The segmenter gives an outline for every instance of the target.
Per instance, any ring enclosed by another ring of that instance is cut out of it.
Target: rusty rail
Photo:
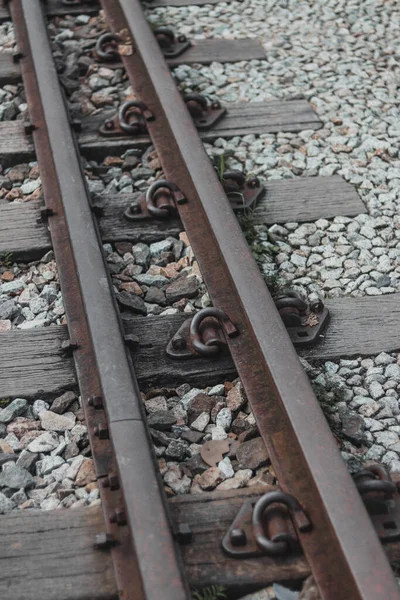
[[[139,600],[145,599],[183,600],[188,595],[164,503],[157,468],[143,415],[141,398],[125,344],[99,236],[90,208],[89,195],[51,52],[40,0],[10,0],[9,6],[16,31],[18,50],[31,121],[29,127],[32,131],[41,175],[46,208],[42,213],[48,221],[59,271],[71,342],[63,350],[73,353],[78,376],[102,500],[106,532],[97,539],[98,548],[111,548],[120,598]]]
[[[297,529],[300,540],[324,599],[369,600],[399,598],[399,591],[387,560],[361,500],[344,464],[318,403],[247,245],[186,108],[175,85],[158,45],[147,23],[138,0],[100,0],[111,30],[120,37],[125,48],[122,58],[138,100],[143,103],[143,111],[149,133],[159,155],[165,176],[177,186],[186,201],[178,204],[179,213],[190,240],[215,306],[224,312],[240,333],[228,339],[230,350],[246,391],[281,487],[298,501],[311,522],[311,528]]]

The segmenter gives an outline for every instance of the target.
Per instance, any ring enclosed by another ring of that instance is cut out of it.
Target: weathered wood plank
[[[12,53],[0,52],[0,86],[8,84],[14,84],[21,81],[21,74],[20,69],[18,64],[13,61]]]
[[[72,389],[76,388],[75,372],[72,358],[66,358],[61,355],[61,342],[67,339],[67,328],[60,326],[50,326],[50,327],[31,330],[16,330],[0,333],[0,398],[19,397],[35,397],[44,398],[49,395],[53,395],[66,389]]]
[[[116,600],[118,596],[113,575],[111,558],[109,552],[98,552],[93,545],[94,536],[104,528],[101,507],[69,510],[14,512],[0,517],[0,534],[2,541],[0,552],[1,569],[0,578],[0,596],[6,600],[83,600]],[[292,555],[286,559],[262,557],[256,559],[236,560],[225,556],[221,549],[221,540],[244,501],[260,495],[267,489],[255,487],[225,492],[216,492],[176,497],[168,501],[173,529],[181,523],[188,523],[193,533],[193,538],[190,544],[180,546],[182,556],[191,589],[217,584],[225,585],[231,592],[230,598],[236,598],[251,590],[266,586],[270,583],[301,580],[310,574],[309,565],[301,555]],[[385,549],[392,564],[400,560],[400,544],[385,544]]]
[[[297,553],[283,558],[262,557],[242,560],[233,559],[224,554],[220,542],[245,501],[260,496],[268,490],[264,488],[255,487],[227,492],[216,492],[176,497],[169,500],[169,508],[173,524],[188,523],[193,533],[193,543],[180,546],[187,576],[192,588],[199,588],[217,584],[223,585],[233,594],[228,597],[237,598],[253,590],[259,589],[275,582],[302,580],[309,574],[309,567],[305,559]]]
[[[400,293],[380,297],[346,298],[332,300],[326,303],[331,313],[331,322],[316,346],[302,349],[299,353],[302,357],[323,360],[346,356],[371,355],[384,351],[388,352],[400,350]],[[0,334],[0,397],[38,397],[56,393],[74,385],[75,377],[72,359],[65,359],[60,354],[61,342],[67,338],[66,328],[53,326],[41,330],[8,332]],[[186,382],[199,386],[216,384],[225,378],[236,376],[236,370],[230,358],[225,356],[214,361],[198,358],[185,361],[174,361],[166,356],[165,349],[169,341],[187,316],[183,314],[144,318],[137,317],[124,322],[125,332],[137,335],[140,341],[139,347],[131,352],[139,383],[143,391],[155,386],[176,385]]]
[[[230,137],[238,135],[271,133],[282,131],[288,131],[295,132],[307,129],[318,129],[322,124],[318,117],[309,104],[303,100],[294,101],[259,103],[243,103],[229,105],[227,115],[209,131],[200,132],[200,137],[204,140],[210,140],[220,137]],[[82,153],[89,157],[100,158],[113,153],[117,153],[133,147],[144,148],[151,142],[147,136],[127,137],[112,137],[105,139],[97,131],[107,118],[114,116],[115,111],[106,111],[100,115],[86,117],[82,121],[82,133],[77,137]],[[0,122],[0,158],[5,166],[29,160],[34,157],[34,148],[31,136],[26,136],[23,123],[19,121]]]
[[[252,39],[226,40],[224,39],[206,39],[204,40],[192,40],[192,45],[181,55],[175,58],[167,59],[168,65],[172,68],[182,64],[194,64],[192,63],[207,65],[214,61],[217,61],[222,63],[265,58],[265,50],[259,41]],[[0,85],[15,83],[21,81],[21,73],[19,65],[13,61],[12,54],[8,53],[0,53]]]
[[[0,578],[0,596],[5,599],[22,600],[111,600],[118,598],[110,553],[96,550],[94,546],[94,536],[104,528],[101,507],[69,510],[14,512],[0,517],[0,534],[2,541],[0,552],[1,569]],[[193,542],[180,547],[190,586],[196,588],[217,584],[222,584],[233,591],[232,598],[275,581],[303,579],[310,572],[305,559],[297,555],[284,560],[265,557],[240,561],[228,557],[222,552],[220,541],[245,500],[261,495],[265,488],[259,489],[252,488],[230,492],[205,493],[199,496],[189,496],[170,499],[169,505],[173,529],[180,523],[188,523],[193,532]]]
[[[366,208],[355,188],[350,184],[346,182],[339,175],[329,177],[303,177],[281,180],[269,180],[266,184],[266,194],[254,210],[253,214],[254,220],[258,223],[264,223],[271,224],[276,223],[312,221],[321,218],[329,219],[338,216],[355,216],[362,213],[367,213]]]
[[[99,4],[87,3],[74,6],[72,5],[68,7],[62,4],[60,0],[47,0],[46,10],[47,16],[53,16],[70,14],[75,15],[83,14],[94,15],[99,12]],[[147,7],[151,8],[169,6],[179,7],[196,5],[201,6],[207,4],[215,5],[223,0],[148,0]],[[0,23],[10,20],[9,12],[5,6],[0,6]]]
[[[330,311],[331,316],[328,328],[318,345],[313,348],[301,350],[301,355],[306,358],[327,359],[350,356],[371,355],[383,352],[398,351],[400,347],[400,293],[376,297],[344,298],[329,300],[326,304]]]
[[[256,224],[264,223],[269,224],[291,222],[302,222],[316,220],[320,218],[332,218],[336,216],[354,216],[366,212],[366,208],[354,187],[339,176],[317,177],[274,180],[267,181],[265,185],[266,191],[265,196],[260,201],[253,214]],[[99,218],[99,222],[102,238],[107,241],[134,240],[146,241],[143,236],[152,241],[162,231],[164,235],[176,235],[177,231],[181,229],[178,219],[154,221],[143,221],[135,224],[126,220],[123,215],[134,198],[130,195],[121,195],[96,196],[96,202],[104,207],[104,214]]]
[[[232,137],[237,135],[274,133],[281,131],[288,131],[295,132],[307,129],[318,129],[321,125],[321,121],[308,103],[302,99],[293,101],[260,103],[243,103],[227,105],[227,114],[209,130],[199,132],[202,139],[208,141],[221,137]],[[88,156],[101,157],[111,153],[123,151],[133,147],[143,148],[149,144],[149,138],[145,136],[138,136],[134,138],[113,136],[105,138],[98,133],[100,126],[104,124],[105,120],[114,116],[116,111],[105,111],[101,114],[89,116],[82,120],[82,133],[78,136],[79,144],[83,153]]]
[[[383,351],[389,352],[400,350],[400,294],[392,294],[388,296],[356,298],[342,298],[328,301],[326,304],[330,311],[330,322],[326,331],[314,347],[299,349],[299,354],[305,358],[324,360],[340,357],[378,354]],[[145,319],[136,319],[125,324],[126,330],[137,335],[141,341],[154,344],[149,348],[139,348],[133,355],[136,373],[144,390],[154,386],[188,382],[197,385],[214,385],[225,377],[233,377],[236,373],[229,357],[223,357],[214,362],[199,358],[188,361],[174,361],[166,356],[165,347],[186,317],[180,314],[169,317],[165,324],[160,320],[167,317],[158,317],[151,331],[146,325]]]
[[[94,547],[95,535],[105,529],[101,508],[68,510],[15,512],[0,517],[0,535],[2,542],[0,546],[0,597],[5,600],[94,600],[115,600],[119,597],[116,588],[111,558],[109,553],[96,551]]]
[[[226,39],[205,39],[201,40],[191,40],[191,47],[186,50],[181,56],[171,59],[167,59],[167,62],[170,67],[175,67],[182,64],[194,64],[194,63],[206,65],[214,61],[222,63],[242,61],[257,59],[265,59],[266,53],[261,43],[254,39],[224,40]]]
[[[0,203],[0,255],[4,252],[12,252],[13,256],[21,260],[26,260],[40,258],[45,252],[51,248],[51,240],[47,225],[40,221],[40,208],[44,205],[39,202],[27,202],[25,203]]]
[[[167,236],[178,236],[183,228],[179,218],[152,220],[150,219],[136,222],[128,221],[124,218],[124,213],[134,199],[140,197],[140,193],[132,195],[128,194],[118,195],[96,195],[95,202],[105,208],[101,217],[98,219],[102,240],[107,242],[124,241],[151,243],[158,240],[163,239]]]
[[[23,162],[27,162],[35,157],[35,152],[32,137],[25,134],[24,127],[24,123],[20,120],[15,120],[13,121],[5,121],[0,123],[0,161],[3,167],[11,166]]]
[[[256,223],[276,223],[309,221],[321,218],[330,218],[338,215],[353,216],[365,212],[365,207],[354,188],[338,176],[319,178],[299,178],[287,180],[267,181],[266,186],[266,195],[254,212]],[[0,232],[0,253],[10,251],[20,260],[38,258],[52,246],[47,226],[39,220],[41,202],[15,203],[10,204],[0,202],[0,221],[2,225]],[[128,222],[123,215],[128,206],[139,194],[97,195],[96,202],[104,207],[104,214],[98,219],[103,242],[127,241],[151,243],[170,235],[176,236],[183,229],[178,218],[156,221]]]

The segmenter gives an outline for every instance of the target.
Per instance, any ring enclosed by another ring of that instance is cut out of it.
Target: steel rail
[[[181,219],[187,232],[215,307],[224,311],[241,333],[228,341],[231,353],[245,388],[261,434],[265,442],[281,488],[296,497],[312,522],[312,531],[298,533],[304,551],[325,600],[353,600],[400,599],[398,587],[372,524],[344,463],[305,373],[253,258],[184,103],[177,89],[158,45],[150,29],[138,0],[100,0],[111,30],[122,38],[126,50],[122,57],[137,99],[145,104],[153,117],[147,124],[149,133],[160,158],[166,179],[174,182],[188,201],[178,206]]]
[[[76,143],[69,123],[68,114],[52,56],[40,0],[11,0],[9,4],[15,27],[23,77],[46,205],[44,216],[48,217],[56,260],[58,266],[70,337],[85,411],[102,498],[106,531],[112,538],[105,536],[98,541],[99,547],[111,545],[119,597],[129,600],[184,600],[188,593],[172,534],[156,464],[143,415],[141,398],[125,343],[97,228],[91,212],[88,192]]]

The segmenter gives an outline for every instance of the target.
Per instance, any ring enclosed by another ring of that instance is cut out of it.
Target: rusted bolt
[[[28,121],[24,122],[24,131],[26,135],[30,135],[34,132],[33,131],[37,129],[35,125]]]
[[[109,432],[108,428],[106,424],[100,424],[94,428],[94,435],[98,437],[100,439],[109,439]]]
[[[240,528],[236,528],[231,531],[230,537],[231,541],[231,542],[233,546],[244,546],[247,542],[247,538],[246,534],[244,530]]]
[[[172,339],[172,346],[174,350],[183,350],[185,349],[187,345],[185,339],[181,337],[177,337]]]
[[[24,54],[18,50],[14,52],[12,56],[13,60],[14,63],[18,63],[24,56]]]
[[[141,211],[141,206],[139,202],[132,202],[130,206],[130,211],[134,214],[139,214]]]
[[[110,490],[115,491],[113,490],[118,490],[120,486],[119,484],[119,480],[118,475],[114,473],[110,473],[109,475],[105,477],[102,481],[102,486],[105,488],[110,488]]]
[[[109,518],[110,522],[113,523],[117,524],[120,526],[126,525],[127,522],[125,512],[123,509],[116,509],[114,512],[110,513]]]
[[[115,125],[113,121],[114,120],[108,120],[104,123],[104,127],[107,131],[111,131],[115,129]]]
[[[174,538],[181,544],[187,544],[191,542],[193,537],[193,533],[188,523],[180,523],[177,530],[174,534]]]
[[[101,533],[95,535],[95,546],[99,549],[108,549],[116,543],[115,539],[112,535],[105,532],[101,532]]]
[[[252,178],[251,180],[247,182],[249,187],[254,188],[256,188],[260,186],[260,182],[258,178]]]
[[[94,408],[95,409],[102,409],[103,407],[103,400],[101,396],[93,396],[88,398],[88,405]]]
[[[61,350],[63,355],[66,356],[72,356],[73,352],[74,351],[78,349],[78,344],[70,340],[66,340],[61,343]]]

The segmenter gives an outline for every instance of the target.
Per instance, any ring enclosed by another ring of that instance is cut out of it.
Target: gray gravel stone
[[[63,415],[59,415],[51,411],[41,411],[39,415],[40,420],[42,428],[46,430],[51,431],[62,432],[68,430],[72,430],[75,424],[75,417],[72,413],[68,413]]]
[[[1,492],[0,493],[0,514],[6,514],[10,512],[14,508],[14,504],[6,495]]]
[[[19,416],[25,413],[28,406],[28,403],[26,399],[17,398],[11,402],[8,406],[0,410],[0,423],[9,423],[18,416]]]
[[[3,466],[3,471],[0,476],[0,487],[5,487],[13,489],[28,489],[34,486],[34,480],[31,474],[27,470],[15,465],[13,465],[5,471]]]
[[[33,414],[35,418],[38,418],[41,412],[49,409],[50,405],[46,402],[42,400],[36,400],[33,404]]]
[[[66,412],[70,406],[77,398],[76,394],[71,391],[67,391],[62,395],[58,397],[52,402],[51,407],[51,411],[58,414],[62,414]]]

